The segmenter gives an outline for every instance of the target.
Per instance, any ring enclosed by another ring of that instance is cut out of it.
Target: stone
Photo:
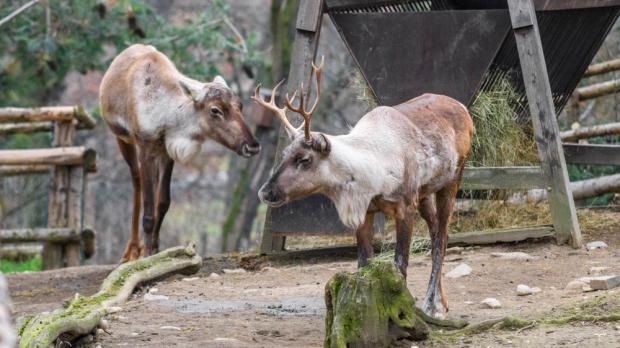
[[[566,285],[565,289],[567,290],[578,291],[582,291],[586,292],[591,290],[589,283],[579,280],[573,280]]]
[[[218,274],[213,272],[213,274],[212,272],[209,276],[209,278],[217,278],[222,277]]]
[[[595,266],[597,267],[591,267],[590,269],[590,273],[600,274],[601,273],[609,269],[609,267],[599,266]]]
[[[144,295],[144,299],[148,301],[156,301],[165,300],[169,300],[169,297],[164,295],[154,295],[149,292]]]
[[[277,269],[273,267],[268,266],[261,268],[261,272],[277,271]]]
[[[161,326],[160,329],[165,330],[170,330],[181,331],[181,328],[175,326],[165,325],[163,326]]]
[[[604,242],[602,241],[594,241],[586,244],[586,248],[588,251],[600,249],[605,249],[609,246]]]
[[[448,248],[446,249],[446,253],[445,255],[461,255],[464,249],[463,247],[456,246],[454,247]]]
[[[107,313],[109,314],[116,313],[122,311],[122,308],[117,306],[112,306],[107,308]]]
[[[490,254],[492,255],[490,256],[506,260],[522,260],[520,261],[534,260],[538,258],[539,257],[532,256],[526,253],[522,252],[494,252]]]
[[[472,271],[472,268],[466,264],[462,263],[446,274],[445,275],[446,277],[454,279],[469,275]]]
[[[533,287],[531,288],[530,288],[533,294],[539,293],[542,292],[542,289],[538,287]]]
[[[607,276],[593,277],[590,282],[590,287],[595,290],[608,290],[620,286],[620,276],[614,275]]]
[[[524,284],[519,284],[517,287],[517,295],[520,296],[525,296],[530,295],[534,293],[532,289],[528,286]]]
[[[481,303],[483,308],[490,308],[492,309],[501,308],[501,304],[497,299],[493,298],[487,298],[481,301]]]
[[[223,273],[228,274],[233,274],[246,273],[246,270],[242,268],[239,268],[235,269],[223,269]]]
[[[199,277],[191,277],[187,278],[183,278],[182,281],[184,281],[189,282],[194,281],[199,279]]]

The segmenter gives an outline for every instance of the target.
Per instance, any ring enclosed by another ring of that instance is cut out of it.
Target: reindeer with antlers
[[[292,142],[284,149],[282,161],[259,192],[259,198],[271,207],[278,207],[292,200],[318,193],[324,194],[334,202],[342,222],[356,231],[358,254],[358,267],[366,266],[368,258],[373,256],[372,239],[374,213],[382,212],[396,220],[396,244],[394,262],[406,278],[413,224],[413,215],[416,208],[428,225],[432,248],[432,269],[428,288],[422,308],[429,315],[442,316],[447,312],[447,303],[442,286],[441,271],[448,235],[447,230],[466,157],[469,151],[473,128],[473,122],[465,106],[453,99],[443,95],[425,94],[393,107],[379,106],[363,116],[349,134],[336,136],[310,131],[311,118],[319,102],[321,77],[324,64],[323,58],[319,67],[312,65],[311,79],[316,76],[316,100],[308,111],[305,107],[305,96],[302,84],[299,90],[299,102],[297,107],[293,106],[297,93],[291,98],[286,94],[284,107],[278,107],[274,99],[279,83],[274,89],[270,101],[266,102],[259,97],[260,84],[256,89],[253,100],[273,112],[279,118]],[[305,122],[296,129],[286,118],[287,109],[300,114]]]

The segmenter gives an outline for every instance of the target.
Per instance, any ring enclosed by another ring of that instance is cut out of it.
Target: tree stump
[[[460,321],[441,320],[429,317],[415,305],[415,300],[407,288],[406,281],[400,272],[392,262],[371,260],[368,265],[354,273],[346,272],[341,272],[335,275],[326,285],[325,298],[327,310],[326,319],[326,333],[324,343],[324,347],[385,347],[397,345],[400,340],[423,340],[427,338],[431,330],[438,327],[455,329],[464,327],[468,323]]]

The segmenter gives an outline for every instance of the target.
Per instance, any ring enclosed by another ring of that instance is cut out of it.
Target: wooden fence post
[[[323,11],[323,0],[305,0],[300,2],[296,22],[296,30],[286,91],[292,95],[298,87],[300,82],[304,82],[304,85],[311,86],[310,81],[311,64],[315,58],[320,35]],[[272,235],[271,222],[271,208],[268,208],[266,216],[261,245],[261,253],[266,253],[276,251],[280,251],[284,249],[285,237],[276,237]],[[278,165],[281,159],[281,153],[288,143],[288,139],[284,128],[280,127],[279,131],[275,157],[274,166]],[[309,98],[311,93],[307,93]]]
[[[509,9],[513,30],[517,45],[524,82],[536,140],[541,161],[541,167],[547,183],[549,194],[549,202],[557,243],[562,244],[570,240],[574,247],[580,247],[582,243],[580,228],[578,223],[561,141],[552,96],[533,0],[508,0]]]
[[[76,191],[76,185],[81,185],[82,167],[78,166],[54,166],[51,170],[51,180],[48,198],[48,227],[67,227],[79,230],[81,199]],[[78,266],[80,262],[80,246],[79,242],[66,243],[46,242],[43,249],[42,258],[42,268],[45,270],[59,268],[67,266]],[[72,121],[57,121],[54,126],[53,147],[72,146],[75,134],[75,127]]]

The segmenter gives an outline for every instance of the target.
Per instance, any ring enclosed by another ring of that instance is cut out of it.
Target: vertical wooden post
[[[292,95],[302,81],[306,86],[310,86],[310,80],[311,64],[315,59],[320,33],[323,11],[323,0],[304,0],[300,1],[296,23],[296,30],[286,91]],[[261,244],[261,253],[266,253],[276,251],[280,251],[284,249],[285,237],[275,237],[272,235],[271,222],[271,207],[267,211]],[[281,159],[281,152],[288,143],[288,139],[283,127],[280,127],[275,157],[274,166],[278,165]]]
[[[48,199],[48,227],[67,227],[79,229],[80,209],[81,204],[80,197],[75,195],[81,192],[77,185],[81,185],[82,167],[60,166],[54,166],[52,170]],[[80,247],[79,243],[62,244],[51,242],[46,242],[43,249],[42,258],[42,268],[45,270],[59,268],[67,266],[77,266],[80,262]],[[54,126],[54,134],[53,147],[72,146],[75,134],[75,126],[72,121],[57,121]]]
[[[533,0],[507,0],[513,29],[517,45],[526,92],[543,172],[545,176],[549,193],[549,201],[557,242],[563,244],[570,240],[574,247],[580,247],[582,243],[580,228],[578,223],[564,156],[552,96]]]

